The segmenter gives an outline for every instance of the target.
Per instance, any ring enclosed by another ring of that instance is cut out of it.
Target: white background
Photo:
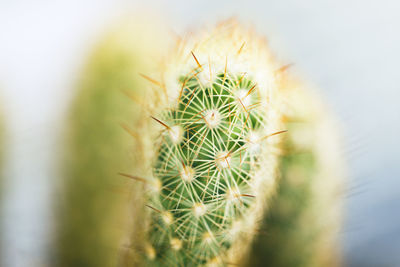
[[[254,23],[260,32],[267,35],[276,54],[283,62],[295,63],[295,70],[299,71],[323,93],[327,102],[334,110],[345,126],[346,154],[351,176],[346,201],[346,225],[341,235],[347,266],[400,266],[400,158],[399,154],[400,118],[400,77],[399,73],[400,57],[400,3],[394,0],[346,0],[326,1],[322,0],[252,1],[207,1],[147,0],[140,4],[136,1],[118,0],[92,0],[46,1],[0,0],[0,94],[1,108],[6,111],[8,128],[6,177],[7,181],[2,228],[0,232],[3,252],[0,261],[0,265],[11,266],[43,266],[47,263],[46,250],[50,245],[48,233],[52,230],[50,205],[57,196],[54,192],[55,166],[59,148],[60,129],[80,70],[90,49],[107,25],[119,16],[143,7],[168,20],[175,31],[182,32],[185,28],[213,22],[234,15]]]

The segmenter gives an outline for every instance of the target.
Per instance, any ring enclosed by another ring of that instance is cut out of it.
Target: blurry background
[[[3,252],[0,261],[0,266],[41,266],[46,264],[46,249],[50,247],[49,234],[52,228],[50,204],[58,196],[54,193],[56,169],[56,160],[60,152],[58,146],[62,124],[80,71],[89,51],[101,35],[114,20],[129,13],[144,9],[158,19],[168,21],[174,31],[181,33],[186,29],[217,21],[236,14],[243,22],[251,21],[260,32],[267,36],[276,55],[284,63],[295,63],[294,71],[299,72],[323,93],[327,103],[335,112],[343,124],[346,150],[345,157],[349,164],[350,178],[346,195],[346,216],[344,229],[341,235],[346,266],[400,266],[400,159],[398,155],[400,130],[400,77],[398,73],[400,58],[400,15],[400,2],[393,0],[347,0],[325,1],[318,0],[254,1],[204,1],[150,0],[144,1],[124,0],[14,1],[0,0],[0,100],[7,117],[7,140],[5,200],[2,204],[4,221],[0,232]]]

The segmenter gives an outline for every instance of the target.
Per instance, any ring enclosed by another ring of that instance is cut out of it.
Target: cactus
[[[134,168],[133,163],[138,159],[130,152],[135,147],[131,135],[130,125],[134,124],[137,107],[127,95],[140,95],[140,90],[143,86],[139,71],[147,68],[148,64],[143,54],[149,55],[148,49],[152,49],[150,33],[141,32],[139,20],[125,20],[113,27],[97,46],[90,58],[79,84],[79,90],[71,109],[70,118],[66,128],[66,154],[63,160],[62,175],[61,200],[57,202],[56,209],[57,214],[54,264],[61,266],[116,266],[126,222],[126,205],[131,197],[137,195],[131,181],[119,176],[119,172],[129,172]],[[156,54],[156,48],[151,51]]]
[[[142,158],[140,171],[144,176],[131,176],[136,180],[145,183],[147,190],[147,213],[141,219],[146,221],[146,235],[144,241],[139,241],[137,236],[132,235],[132,249],[143,253],[143,264],[150,266],[222,266],[241,263],[249,249],[265,207],[265,202],[275,190],[279,152],[279,134],[283,132],[280,90],[281,86],[276,76],[279,68],[272,58],[265,41],[251,30],[240,26],[235,20],[219,24],[214,30],[179,40],[175,49],[165,61],[159,75],[145,76],[152,86],[148,96],[142,101],[143,112],[139,135],[137,141],[143,148],[138,152]],[[139,253],[133,253],[135,261]]]
[[[284,152],[280,164],[281,177],[276,195],[271,200],[271,207],[265,217],[261,231],[253,246],[253,251],[249,258],[248,266],[265,266],[265,262],[277,267],[295,266],[304,267],[331,266],[340,266],[340,258],[338,240],[338,234],[341,220],[340,211],[342,202],[340,196],[343,180],[343,170],[339,148],[340,147],[336,132],[337,126],[320,101],[311,91],[307,90],[297,82],[285,81],[287,109],[285,115],[285,124],[288,132],[283,145]]]

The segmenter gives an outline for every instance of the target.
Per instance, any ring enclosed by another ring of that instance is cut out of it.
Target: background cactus
[[[137,107],[129,96],[139,95],[143,80],[137,73],[146,69],[151,56],[144,58],[143,54],[148,55],[150,49],[155,57],[157,49],[153,49],[151,33],[140,31],[143,26],[138,19],[132,22],[128,19],[114,27],[98,45],[91,56],[80,81],[78,94],[72,106],[67,130],[65,145],[67,151],[63,163],[63,177],[61,191],[62,199],[56,204],[57,220],[56,228],[55,264],[62,266],[116,266],[128,211],[125,208],[130,198],[137,196],[135,187],[131,187],[131,181],[119,175],[118,172],[128,172],[134,168],[137,159],[133,153],[134,147],[130,125],[135,122]],[[146,24],[147,29],[151,28],[150,24]]]
[[[137,140],[142,146],[142,161],[141,176],[134,176],[136,180],[144,181],[148,190],[146,223],[147,235],[145,242],[138,242],[137,236],[132,236],[131,249],[143,252],[144,262],[151,266],[224,266],[230,264],[239,264],[246,253],[255,234],[267,199],[274,191],[277,178],[276,170],[279,153],[279,134],[284,132],[282,123],[281,86],[276,78],[279,67],[274,62],[264,40],[259,37],[250,29],[241,27],[236,21],[229,21],[221,24],[211,31],[180,39],[174,50],[163,64],[159,75],[144,76],[154,86],[143,102],[142,122]],[[143,247],[136,244],[143,243]]]
[[[285,81],[287,109],[285,115],[285,126],[288,132],[284,141],[280,169],[281,176],[276,195],[271,199],[270,208],[265,217],[260,233],[253,246],[252,253],[249,257],[248,266],[265,266],[265,261],[271,266],[302,266],[306,267],[319,266],[339,266],[341,261],[338,241],[341,218],[341,202],[343,178],[344,174],[336,123],[321,104],[321,100],[298,83],[289,80]]]

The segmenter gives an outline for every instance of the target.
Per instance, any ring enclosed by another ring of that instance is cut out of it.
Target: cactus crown
[[[148,175],[152,177],[152,189],[149,195],[148,238],[144,249],[148,263],[152,266],[224,266],[246,250],[263,210],[263,202],[273,188],[275,178],[276,154],[268,137],[280,130],[280,117],[274,103],[275,92],[277,88],[273,72],[274,68],[264,42],[248,31],[241,28],[235,23],[230,22],[220,26],[209,36],[201,36],[193,41],[181,41],[174,57],[163,70],[162,83],[145,76],[159,87],[151,91],[154,93],[153,102],[148,105],[155,125],[159,127],[155,137],[153,126],[149,126],[150,133],[142,137],[143,141],[152,152],[143,156],[151,159]],[[225,52],[227,56],[221,56],[221,49]],[[245,46],[245,39],[252,41]]]

